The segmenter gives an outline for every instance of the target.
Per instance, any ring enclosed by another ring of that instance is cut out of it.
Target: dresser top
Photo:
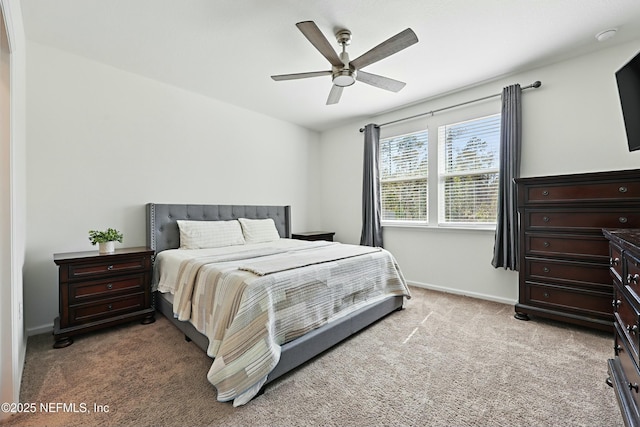
[[[640,169],[635,169],[631,170],[622,170],[595,172],[558,175],[523,177],[514,179],[515,182],[530,185],[542,184],[546,185],[563,184],[581,182],[597,182],[615,180],[627,180],[636,181],[640,176]]]
[[[59,253],[54,254],[54,262],[58,263],[65,262],[70,262],[76,260],[95,258],[97,257],[102,258],[115,257],[124,255],[143,254],[152,254],[155,252],[151,249],[146,247],[133,247],[129,248],[118,248],[113,253],[105,254],[100,254],[98,250],[77,252]]]
[[[605,237],[621,246],[629,246],[636,250],[640,251],[640,229],[603,229],[603,233]]]

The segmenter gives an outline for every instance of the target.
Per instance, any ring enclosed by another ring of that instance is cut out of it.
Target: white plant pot
[[[110,241],[108,242],[100,242],[98,243],[99,247],[99,253],[102,254],[106,254],[113,253],[115,250],[115,243],[114,241]]]

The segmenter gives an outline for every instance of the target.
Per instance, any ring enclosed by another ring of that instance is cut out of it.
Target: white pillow
[[[238,245],[243,245],[245,242],[239,222],[235,220],[225,221],[201,221],[177,220],[180,233],[180,249],[192,249],[211,248]]]
[[[255,219],[239,218],[238,220],[241,224],[244,237],[246,243],[259,243],[275,241],[280,239],[280,236],[276,228],[274,220],[270,218],[266,219]]]

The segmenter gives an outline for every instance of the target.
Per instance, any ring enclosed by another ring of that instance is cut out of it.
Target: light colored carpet
[[[613,337],[608,334],[542,320],[525,322],[514,319],[512,306],[412,287],[413,297],[402,311],[394,313],[271,385],[262,396],[239,408],[215,401],[216,391],[205,379],[211,360],[192,343],[187,343],[179,331],[160,315],[152,325],[131,324],[78,337],[73,345],[64,349],[53,349],[51,334],[29,338],[20,402],[75,404],[79,410],[85,403],[90,413],[42,412],[15,415],[8,420],[8,426],[286,426],[290,425],[331,426],[623,426],[613,390],[605,384],[608,358],[612,357]],[[109,413],[93,413],[94,404],[108,406]]]

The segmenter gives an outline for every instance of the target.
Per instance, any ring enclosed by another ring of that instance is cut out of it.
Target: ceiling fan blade
[[[330,63],[335,66],[340,67],[344,65],[342,61],[327,39],[317,26],[313,21],[306,21],[295,24],[303,34]]]
[[[330,92],[327,100],[326,105],[337,104],[339,101],[343,90],[342,86],[333,85]]]
[[[358,71],[356,79],[357,80],[362,82],[376,87],[394,92],[399,92],[406,84],[406,83],[396,80],[375,74],[367,73],[363,71]]]
[[[358,70],[383,59],[408,47],[418,42],[418,39],[415,33],[409,28],[392,37],[350,62],[351,66]]]
[[[314,72],[296,73],[292,74],[274,75],[270,77],[276,81],[291,80],[308,78],[322,76],[327,75],[331,75],[333,71],[320,71]]]

